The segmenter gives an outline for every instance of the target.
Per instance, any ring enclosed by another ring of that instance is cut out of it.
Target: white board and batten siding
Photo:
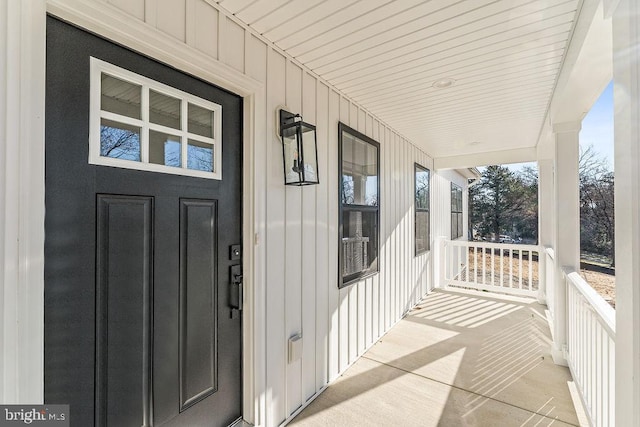
[[[221,63],[262,84],[260,96],[255,97],[253,130],[255,135],[251,161],[244,161],[255,169],[252,203],[257,232],[252,289],[256,307],[264,313],[264,323],[251,325],[257,339],[255,367],[255,424],[275,426],[284,422],[348,367],[432,288],[431,252],[414,257],[414,162],[433,170],[433,159],[361,107],[357,105],[221,9],[212,0],[93,0],[93,8],[139,21],[140,26],[163,37],[168,36],[184,45],[184,49],[212,63]],[[338,289],[338,125],[339,120],[374,139],[381,144],[381,169],[379,273],[346,288]],[[307,187],[285,187],[283,181],[281,141],[276,134],[276,109],[283,105],[303,115],[304,120],[317,126],[320,185]],[[455,172],[436,173],[432,172],[432,237],[450,235],[450,179],[462,180]],[[288,338],[302,334],[302,357],[288,363]],[[58,8],[72,9],[83,2],[76,0],[48,0]]]
[[[431,183],[431,199],[433,207],[432,217],[432,238],[442,236],[451,239],[451,184],[452,182],[462,188],[463,214],[463,235],[458,239],[467,240],[468,234],[468,190],[467,179],[459,173],[451,169],[437,171],[433,176]]]

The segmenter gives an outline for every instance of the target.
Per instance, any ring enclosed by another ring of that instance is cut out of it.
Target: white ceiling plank
[[[481,74],[477,72],[472,75],[462,77],[452,88],[442,89],[433,88],[431,84],[432,78],[422,84],[409,87],[403,86],[397,88],[395,92],[389,92],[380,96],[370,98],[366,100],[357,97],[353,98],[373,109],[386,104],[396,104],[408,101],[412,98],[425,97],[435,100],[459,96],[461,91],[468,92],[489,87],[499,86],[503,87],[512,84],[520,84],[531,79],[546,78],[555,81],[560,63],[561,57],[555,55],[553,63],[546,63],[544,67],[534,63],[525,63],[518,67],[501,68],[499,63],[493,67],[486,68]],[[547,62],[543,58],[542,62]],[[457,90],[452,91],[453,87]]]
[[[340,11],[361,0],[326,0],[314,6],[309,7],[303,12],[296,16],[296,19],[284,25],[278,26],[270,30],[264,32],[263,35],[275,43],[284,51],[284,46],[281,40],[289,38],[295,41],[307,36],[304,35],[306,28],[318,21],[327,17],[332,16]]]
[[[533,126],[540,127],[540,120],[544,120],[545,110],[534,106],[523,106],[522,110],[516,111],[507,110],[501,111],[491,114],[488,113],[482,117],[469,116],[467,117],[461,117],[456,120],[443,121],[437,122],[424,119],[420,124],[428,125],[428,127],[422,128],[418,127],[412,128],[412,136],[420,138],[419,140],[430,140],[433,147],[453,140],[454,141],[471,144],[475,142],[492,143],[491,138],[485,139],[480,137],[481,133],[486,131],[486,124],[500,122],[503,129],[507,134],[517,121],[519,127]],[[518,140],[526,139],[535,140],[538,135],[524,135],[518,134]],[[524,115],[528,115],[523,120]]]
[[[515,108],[513,103],[488,107],[479,111],[462,111],[458,114],[450,114],[442,115],[436,118],[422,117],[418,122],[413,119],[406,119],[413,121],[414,125],[412,128],[414,132],[419,132],[429,134],[437,133],[444,134],[455,134],[462,130],[474,129],[478,124],[497,120],[502,121],[504,127],[512,126],[512,120],[516,119],[521,122],[533,122],[538,123],[543,118],[546,107],[540,107],[538,100],[534,99],[517,105]],[[401,123],[403,120],[395,120],[396,123]]]
[[[428,87],[403,96],[389,96],[376,102],[371,102],[367,104],[381,113],[385,105],[398,105],[404,108],[411,105],[412,99],[419,99],[427,105],[433,105],[448,100],[457,100],[480,95],[490,91],[506,87],[522,85],[532,81],[536,84],[541,84],[542,80],[547,81],[555,82],[558,66],[549,65],[545,67],[531,70],[524,68],[518,72],[512,73],[508,75],[489,75],[482,78],[471,80],[456,86],[444,89],[437,89],[432,87]]]
[[[321,33],[316,37],[288,49],[289,53],[300,58],[301,61],[310,62],[322,57],[336,53],[334,49],[338,47],[340,51],[347,50],[349,46],[357,42],[371,38],[387,37],[385,35],[398,27],[409,27],[403,34],[413,31],[410,27],[417,25],[413,21],[419,20],[418,28],[426,27],[425,18],[441,10],[451,8],[451,0],[434,0],[427,2],[416,0],[405,0],[399,8],[398,2],[388,3],[379,8],[370,10],[350,21],[348,25],[336,26]],[[487,3],[495,0],[479,0]],[[451,12],[451,16],[455,16],[456,12]],[[434,18],[432,22],[437,22],[438,18]]]
[[[422,141],[431,141],[432,148],[455,142],[462,145],[473,145],[477,143],[488,145],[495,143],[491,137],[487,138],[490,133],[486,132],[498,122],[502,133],[509,134],[515,125],[523,130],[528,127],[540,127],[540,121],[544,119],[545,111],[534,107],[528,107],[518,112],[504,111],[500,115],[494,114],[481,118],[471,117],[467,120],[460,120],[443,123],[422,122],[430,126],[423,129],[416,128],[410,136],[418,138]],[[526,145],[527,141],[534,142],[538,135],[530,135],[518,134],[518,141]],[[523,119],[523,115],[527,115],[527,119]]]
[[[376,111],[380,114],[382,109],[391,105],[404,105],[412,102],[417,99],[428,101],[428,105],[437,105],[437,103],[449,100],[459,100],[464,97],[478,96],[486,92],[490,91],[495,87],[511,87],[528,84],[542,84],[546,82],[555,83],[557,72],[554,68],[538,72],[531,72],[519,79],[504,80],[496,79],[488,79],[460,89],[460,91],[455,92],[436,90],[432,88],[426,88],[410,95],[395,97],[391,97],[367,104],[371,109]]]
[[[466,108],[458,109],[453,108],[444,109],[437,114],[432,115],[408,114],[388,119],[389,125],[406,127],[411,124],[411,133],[415,135],[418,130],[416,124],[422,123],[429,124],[429,133],[437,131],[439,126],[448,130],[452,129],[458,131],[466,126],[482,124],[491,118],[499,119],[504,117],[511,113],[519,113],[520,118],[523,111],[541,108],[545,108],[544,105],[540,108],[540,102],[549,94],[541,94],[534,98],[528,97],[525,99],[513,98],[502,102],[482,103],[475,103]],[[537,126],[541,125],[540,121],[544,119],[542,113],[539,117],[527,117],[525,121],[533,121]],[[525,137],[524,135],[519,135],[518,138]],[[506,122],[502,125],[509,126]],[[538,135],[533,135],[534,140]]]
[[[567,37],[563,36],[552,43],[534,49],[522,50],[513,47],[513,52],[497,51],[483,56],[483,60],[479,61],[475,58],[449,58],[445,61],[435,61],[429,68],[425,68],[418,73],[401,77],[400,82],[394,79],[380,80],[374,89],[370,86],[364,86],[360,88],[350,88],[352,97],[367,101],[386,96],[397,91],[400,86],[404,88],[420,87],[425,85],[430,87],[435,80],[443,76],[454,75],[462,76],[476,72],[480,73],[495,68],[515,68],[525,64],[535,64],[540,60],[547,61],[558,57],[562,58]]]
[[[427,52],[445,52],[455,46],[462,46],[472,41],[477,45],[490,45],[512,37],[518,37],[523,34],[530,34],[550,28],[563,23],[571,23],[570,14],[563,14],[565,20],[559,14],[558,19],[548,20],[542,25],[538,22],[530,22],[513,28],[508,27],[509,23],[488,21],[493,25],[485,26],[487,21],[470,24],[469,27],[479,27],[474,31],[470,31],[466,28],[453,31],[442,32],[428,37],[415,33],[401,39],[386,43],[371,50],[364,51],[325,65],[318,63],[308,63],[315,72],[326,75],[330,78],[337,75],[343,75],[355,70],[360,70],[370,66],[371,58],[378,58],[380,62],[391,63],[421,57]],[[525,18],[529,20],[530,16]]]
[[[329,79],[334,85],[347,93],[356,88],[369,87],[387,79],[399,79],[414,75],[423,72],[424,67],[428,67],[437,61],[427,56],[407,63],[386,65],[381,63],[377,68],[367,71],[363,70],[358,77]],[[493,46],[485,46],[470,50],[454,52],[440,55],[453,59],[460,57],[472,57],[478,62],[482,62],[486,55],[500,54],[500,52],[506,52],[532,40],[541,40],[548,36],[548,40],[556,40],[559,38],[567,38],[569,33],[563,28],[553,29],[547,30],[548,33],[543,35],[537,34],[521,38],[510,40],[506,40]],[[441,77],[447,77],[455,79],[455,74],[453,75],[441,75]]]
[[[350,98],[356,111],[366,111],[427,151],[439,157],[453,153],[464,155],[485,151],[518,148],[528,155],[533,153],[563,66],[582,0],[224,0],[220,0],[221,6]],[[452,87],[440,90],[433,87],[434,81],[448,77],[455,81]]]
[[[259,0],[228,0],[226,1],[220,1],[219,4],[228,11],[234,15],[240,11],[248,7],[253,3]]]
[[[372,27],[365,27],[358,33],[349,35],[347,40],[338,39],[306,54],[296,54],[297,58],[320,72],[323,72],[356,62],[370,54],[392,52],[400,47],[420,42],[428,44],[436,44],[439,39],[449,39],[472,33],[478,38],[482,37],[481,31],[493,30],[497,32],[533,23],[545,24],[538,17],[543,12],[549,16],[575,11],[574,0],[557,0],[564,3],[547,10],[541,7],[531,10],[531,0],[517,0],[519,6],[511,9],[503,2],[490,2],[487,6],[464,12],[466,4],[458,4],[442,9],[430,15],[393,28],[385,27],[387,29],[372,34]],[[375,52],[368,53],[369,49],[375,49]],[[541,5],[540,1],[532,4]],[[322,35],[326,39],[330,35]],[[341,44],[346,47],[338,48]],[[455,19],[455,26],[451,23]],[[415,47],[420,48],[420,44]]]
[[[507,61],[512,60],[514,66],[526,61],[522,57],[535,61],[535,57],[539,54],[545,54],[547,50],[563,54],[566,43],[567,33],[561,33],[546,38],[546,44],[539,48],[523,50],[524,55],[515,54],[518,50],[518,45],[478,55],[456,56],[439,59],[435,59],[421,67],[406,69],[389,75],[384,78],[380,77],[374,81],[376,82],[374,91],[397,87],[401,85],[409,84],[416,80],[428,78],[431,85],[435,79],[455,75],[476,69],[482,70],[485,59],[489,67],[504,60],[507,67]],[[349,92],[357,95],[371,93],[374,86],[367,81],[355,84],[343,84],[343,88],[348,88]]]
[[[331,80],[345,80],[361,74],[362,70],[370,69],[373,65],[382,63],[403,65],[413,61],[428,58],[433,55],[449,56],[471,54],[476,55],[484,51],[491,51],[504,44],[511,45],[516,41],[521,45],[525,43],[537,44],[538,39],[547,35],[559,32],[569,32],[571,27],[570,13],[551,18],[546,26],[540,27],[537,23],[518,27],[504,32],[485,34],[466,34],[460,38],[448,39],[417,49],[411,45],[401,47],[390,53],[377,55],[366,60],[331,71],[313,70]]]
[[[244,22],[253,26],[255,22],[266,16],[276,13],[280,8],[293,1],[294,0],[258,0],[235,15]]]
[[[358,0],[345,6],[345,2],[337,9],[332,13],[323,17],[318,17],[311,23],[304,27],[304,30],[297,32],[285,37],[278,41],[278,45],[286,51],[297,46],[307,42],[312,39],[325,33],[336,27],[343,25],[349,25],[350,21],[356,18],[362,14],[377,8],[394,0]]]
[[[514,81],[509,84],[503,84],[489,85],[485,88],[476,87],[471,89],[453,93],[446,97],[438,96],[438,93],[429,94],[408,98],[403,102],[391,102],[385,105],[381,105],[372,107],[381,114],[391,113],[394,111],[405,111],[410,108],[413,111],[440,111],[442,107],[447,105],[464,103],[471,99],[476,99],[482,96],[485,96],[492,100],[499,99],[505,91],[513,89],[522,89],[526,88],[531,91],[540,88],[546,89],[553,86],[555,82],[553,75],[538,77],[534,76],[529,80]]]
[[[391,123],[404,124],[412,123],[416,120],[430,120],[435,123],[441,116],[453,115],[462,117],[466,114],[480,115],[484,111],[491,113],[495,110],[505,111],[504,109],[518,110],[522,106],[530,107],[539,105],[544,107],[544,99],[551,92],[542,90],[537,93],[528,93],[524,91],[516,91],[508,96],[504,95],[501,99],[479,100],[474,99],[457,105],[447,105],[435,111],[406,110],[401,112],[389,113],[383,116]]]
[[[472,113],[478,113],[473,109],[484,109],[491,110],[503,106],[511,106],[516,110],[521,103],[538,100],[544,107],[545,97],[550,94],[552,87],[544,87],[536,88],[535,91],[530,88],[514,88],[502,91],[499,96],[481,99],[477,98],[470,98],[456,102],[441,103],[437,108],[423,110],[418,106],[410,107],[406,109],[396,110],[392,110],[382,115],[390,121],[399,120],[411,121],[415,118],[427,118],[434,119],[441,115],[445,115],[449,113],[462,114],[467,112]]]
[[[254,28],[261,34],[265,34],[275,30],[279,27],[289,28],[289,26],[296,23],[306,12],[314,10],[327,0],[306,0],[304,1],[290,1],[269,13],[254,21],[251,25]]]
[[[425,117],[416,122],[416,119],[410,119],[413,122],[412,131],[415,134],[431,135],[435,134],[444,135],[456,135],[463,131],[467,132],[476,128],[480,124],[497,120],[502,122],[504,126],[508,127],[514,125],[510,122],[514,120],[533,123],[538,127],[539,121],[544,118],[546,107],[540,107],[538,103],[534,101],[528,104],[523,102],[515,111],[511,105],[501,106],[482,113],[477,113],[443,116],[436,119]],[[402,121],[395,121],[395,124],[402,124]]]
[[[496,164],[501,164],[518,163],[535,161],[537,157],[536,151],[531,149],[517,149],[515,150],[503,150],[491,152],[475,152],[463,155],[440,157],[434,159],[434,169],[438,170],[445,169],[451,169],[472,167]]]

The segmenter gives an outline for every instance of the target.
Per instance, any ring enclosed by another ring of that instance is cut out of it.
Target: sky
[[[614,153],[613,132],[613,83],[611,82],[605,89],[599,98],[589,112],[582,121],[582,129],[580,133],[580,144],[582,149],[586,149],[589,145],[593,145],[596,152],[606,159],[611,170],[613,170]]]
[[[582,128],[579,136],[581,149],[586,149],[589,145],[593,145],[595,152],[605,159],[611,171],[613,168],[614,157],[613,128],[613,82],[610,82],[598,99],[584,118],[582,122]],[[516,164],[505,165],[511,170],[515,172],[521,170],[523,166],[531,166],[536,167],[536,163],[520,163]]]

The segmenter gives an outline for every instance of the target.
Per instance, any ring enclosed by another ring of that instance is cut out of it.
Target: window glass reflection
[[[181,148],[180,137],[151,130],[149,133],[149,162],[156,164],[174,167],[181,167]]]
[[[342,224],[343,228],[342,249],[342,257],[343,261],[342,270],[342,274],[348,281],[348,276],[364,273],[377,270],[377,252],[378,248],[377,239],[377,211],[362,211],[349,209],[343,212]]]
[[[378,206],[378,180],[377,147],[367,143],[354,136],[343,131],[342,140],[342,203],[352,205]]]
[[[188,169],[204,171],[213,172],[213,164],[214,159],[213,154],[213,145],[189,139],[188,143],[187,152],[187,167]]]
[[[210,110],[190,103],[188,106],[188,132],[203,136],[205,137],[214,138],[213,126],[214,120],[214,112]]]
[[[429,211],[417,211],[416,214],[416,238],[415,236],[416,253],[418,254],[428,250],[429,248]]]
[[[100,130],[100,156],[141,162],[140,137],[140,128],[116,122],[110,120],[102,119]]]
[[[102,73],[101,78],[101,109],[110,112],[137,119],[141,119],[141,86],[119,79],[108,74]]]
[[[150,122],[180,130],[181,124],[181,103],[180,99],[174,98],[155,91],[151,89],[149,91],[149,118]]]

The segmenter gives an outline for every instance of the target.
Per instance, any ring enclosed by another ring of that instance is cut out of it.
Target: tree
[[[592,146],[581,151],[579,161],[580,205],[580,238],[581,250],[605,256],[610,260],[612,266],[615,265],[614,180],[614,174],[610,171],[604,158],[596,153]]]
[[[485,168],[479,182],[469,189],[470,211],[470,221],[482,235],[493,235],[494,241],[498,241],[501,234],[517,234],[523,237],[537,238],[537,173],[531,169],[516,175],[504,166],[495,165]]]
[[[129,160],[140,161],[140,141],[139,134],[131,130],[115,127],[102,125],[100,129],[101,133],[100,137],[101,145],[101,151],[100,155],[106,157],[119,158]]]
[[[519,237],[525,237],[537,241],[538,235],[538,169],[530,166],[524,166],[516,175],[518,182],[518,186],[517,191],[520,191],[521,208],[515,217],[515,227],[518,233]]]
[[[503,166],[490,166],[485,169],[479,182],[469,189],[470,218],[470,227],[485,235],[493,235],[496,240],[503,234],[537,239],[538,211],[537,195],[538,191],[538,174],[535,168],[526,167],[517,173],[513,173]],[[615,255],[614,176],[605,159],[590,146],[580,152],[579,163],[580,219],[580,238],[581,250],[607,257],[613,266]]]

